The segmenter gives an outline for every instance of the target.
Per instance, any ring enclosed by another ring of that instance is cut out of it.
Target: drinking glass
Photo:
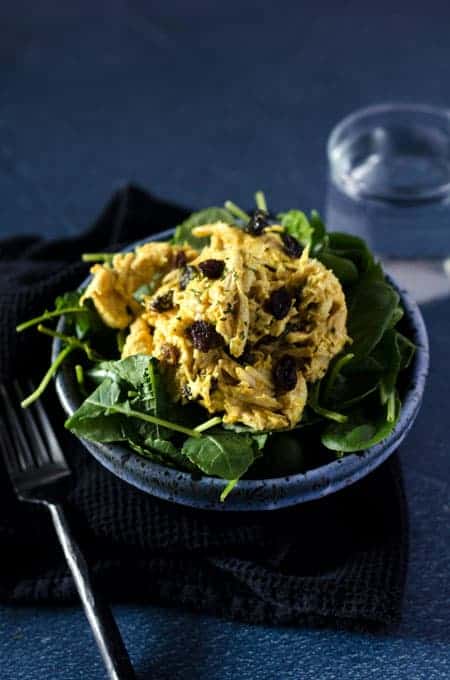
[[[401,258],[442,258],[450,253],[450,111],[425,105],[387,103],[360,110],[343,119],[331,132],[327,147],[329,174],[326,216],[330,230],[345,231],[361,235],[375,252]]]

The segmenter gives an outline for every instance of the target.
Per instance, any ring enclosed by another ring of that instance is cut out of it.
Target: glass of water
[[[450,254],[450,111],[424,105],[392,103],[374,106],[355,112],[340,122],[333,130],[328,141],[329,177],[327,203],[327,219],[330,230],[347,231],[363,236],[377,253],[404,258],[442,257]]]

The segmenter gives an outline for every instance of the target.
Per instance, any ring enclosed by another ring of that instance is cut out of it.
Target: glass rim
[[[426,114],[447,121],[450,125],[450,108],[436,106],[415,102],[399,102],[391,101],[360,108],[343,117],[332,129],[327,140],[326,149],[329,171],[331,175],[331,180],[341,186],[342,182],[346,183],[349,175],[345,172],[337,172],[335,159],[333,153],[338,144],[339,139],[352,125],[378,114],[401,113],[410,113]],[[445,197],[450,194],[450,182],[446,182],[413,198],[397,198],[389,197],[389,200],[408,201],[410,202],[416,200],[420,202],[433,199]],[[355,199],[363,198],[358,194],[354,192],[350,186],[346,186],[345,191]],[[378,199],[386,200],[387,196],[379,196]]]

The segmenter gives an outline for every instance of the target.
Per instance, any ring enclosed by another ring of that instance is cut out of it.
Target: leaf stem
[[[77,382],[78,385],[82,393],[86,396],[87,395],[86,386],[85,388],[84,370],[82,366],[83,365],[78,364],[76,365],[75,366],[75,375]]]
[[[126,416],[133,417],[152,423],[152,424],[159,425],[168,429],[182,433],[195,438],[201,437],[201,434],[197,431],[165,420],[133,409],[123,407],[118,404],[114,404],[111,409],[112,411],[121,413]]]
[[[396,398],[395,391],[392,391],[389,396],[387,402],[387,413],[386,417],[387,421],[391,423],[395,421],[396,415]]]
[[[250,216],[240,208],[233,202],[229,200],[225,202],[224,206],[231,214],[245,222],[247,222],[250,220]]]
[[[266,199],[263,191],[260,190],[255,193],[255,200],[257,208],[265,212],[268,212]]]
[[[315,383],[311,389],[310,395],[308,400],[308,404],[313,411],[317,414],[327,419],[332,420],[339,423],[346,423],[348,419],[346,415],[333,411],[319,405],[318,400],[319,402],[320,381]]]
[[[102,262],[111,263],[116,253],[84,253],[81,257],[83,262]]]
[[[349,353],[339,358],[338,358],[332,367],[327,378],[323,391],[323,401],[327,403],[331,391],[334,385],[339,374],[346,365],[354,358],[354,354]]]
[[[88,342],[84,342],[80,340],[74,336],[68,336],[53,330],[46,327],[39,323],[37,330],[42,333],[51,337],[60,339],[68,345],[82,350],[86,353],[87,357],[92,361],[96,361],[100,360],[100,357],[94,349],[90,346]]]
[[[77,348],[73,345],[68,345],[62,349],[45,374],[35,391],[22,401],[21,404],[22,408],[26,408],[43,394],[51,379],[65,359],[70,353]]]
[[[211,428],[222,423],[222,418],[220,417],[214,417],[210,419],[199,425],[194,428],[195,431],[199,433]]]
[[[16,327],[16,331],[20,332],[28,328],[38,324],[42,321],[55,317],[61,316],[70,313],[88,312],[86,308],[80,307],[70,307],[66,309],[46,311],[41,315],[37,317],[31,319],[20,324]]]
[[[238,479],[234,479],[229,481],[225,488],[220,495],[220,502],[224,502],[229,494],[235,486],[239,480]]]

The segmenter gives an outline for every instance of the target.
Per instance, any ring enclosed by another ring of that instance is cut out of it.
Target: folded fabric
[[[349,626],[364,629],[389,625],[399,620],[407,561],[407,512],[399,463],[395,456],[362,481],[330,497],[285,510],[260,513],[225,513],[196,510],[161,501],[126,484],[101,467],[63,426],[64,416],[54,394],[50,402],[52,419],[74,471],[74,486],[66,502],[81,542],[105,592],[114,601],[132,601],[176,605],[255,623]],[[126,187],[114,196],[92,228],[77,237],[46,242],[34,236],[13,238],[0,242],[0,379],[5,381],[21,373],[43,374],[49,361],[49,342],[33,331],[16,336],[15,325],[52,305],[56,295],[76,287],[88,271],[79,258],[82,252],[117,248],[118,243],[131,242],[178,223],[187,215],[181,208],[156,200],[136,187]],[[45,510],[17,502],[4,472],[0,469],[0,599],[9,602],[64,602],[76,600],[76,593]]]

